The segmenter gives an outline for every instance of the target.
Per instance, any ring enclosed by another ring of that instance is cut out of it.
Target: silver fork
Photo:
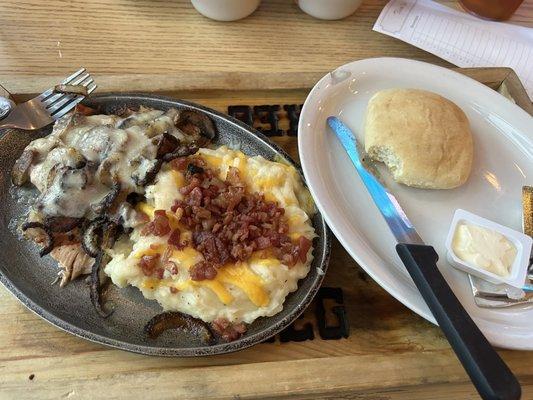
[[[38,96],[26,102],[16,105],[6,117],[0,120],[0,129],[7,128],[14,128],[28,130],[33,130],[42,128],[60,118],[72,109],[86,97],[82,95],[60,93],[56,92],[54,87],[45,91]],[[60,83],[67,85],[81,85],[87,88],[87,94],[92,93],[97,87],[94,80],[84,67],[80,69]]]

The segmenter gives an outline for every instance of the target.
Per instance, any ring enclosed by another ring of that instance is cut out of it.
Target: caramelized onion
[[[107,312],[103,309],[101,301],[101,284],[100,277],[101,271],[103,267],[109,261],[109,257],[104,251],[100,251],[97,256],[92,268],[90,279],[90,295],[91,301],[96,311],[101,317],[106,318],[112,314],[112,310]]]
[[[152,318],[144,327],[144,332],[152,339],[156,338],[165,331],[171,329],[182,329],[184,331],[200,338],[207,344],[213,344],[214,340],[214,337],[209,326],[204,322],[189,315],[179,312],[164,312]]]
[[[29,229],[41,229],[45,233],[47,238],[46,243],[39,252],[39,255],[42,257],[48,254],[53,250],[54,246],[54,239],[52,234],[49,228],[40,222],[25,222],[21,227],[22,231],[25,231]]]

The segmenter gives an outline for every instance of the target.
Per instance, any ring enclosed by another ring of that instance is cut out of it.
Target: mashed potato
[[[177,265],[179,272],[171,274],[166,270],[161,279],[145,275],[139,264],[141,257],[147,255],[162,254],[167,247],[167,236],[140,235],[142,227],[136,227],[128,237],[123,237],[110,252],[112,258],[104,270],[118,287],[132,285],[140,289],[146,298],[157,300],[165,310],[180,311],[209,322],[219,318],[224,318],[232,322],[250,323],[259,317],[273,315],[281,311],[286,296],[297,289],[297,282],[308,274],[313,257],[313,247],[308,250],[306,263],[298,262],[291,268],[275,258],[263,258],[255,252],[247,261],[227,264],[220,268],[215,279],[196,281],[190,279],[189,268],[203,259],[203,255],[192,247],[172,251],[169,259]],[[285,215],[289,228],[288,236],[294,240],[302,236],[310,240],[316,236],[309,217],[314,213],[314,205],[297,172],[293,167],[282,163],[269,161],[260,156],[249,157],[238,151],[223,146],[215,150],[201,149],[198,154],[210,167],[218,172],[220,179],[225,179],[230,166],[237,168],[248,192],[258,192],[263,194],[266,200],[275,201],[285,209]],[[166,210],[171,224],[182,229],[178,217],[169,210],[175,202],[183,197],[178,189],[186,184],[183,174],[165,167],[158,175],[155,183],[146,189],[146,202],[139,205],[138,209],[152,219],[154,210]]]

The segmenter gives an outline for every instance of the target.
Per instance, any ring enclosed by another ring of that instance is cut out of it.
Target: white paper
[[[466,13],[454,10],[428,0],[392,0],[385,6],[374,26],[373,30],[399,39],[436,55],[460,67],[511,67],[517,74],[524,85],[529,95],[533,100],[533,29],[505,23],[487,21],[479,19]]]

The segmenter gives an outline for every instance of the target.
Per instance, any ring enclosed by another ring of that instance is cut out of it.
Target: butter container
[[[496,284],[504,283],[516,287],[520,288],[524,286],[527,273],[533,240],[529,236],[469,212],[461,209],[457,209],[454,215],[446,241],[447,254],[447,258],[451,265],[456,268],[483,279]],[[461,224],[473,225],[493,231],[502,235],[515,247],[516,251],[513,261],[509,268],[509,272],[507,276],[501,276],[495,273],[489,271],[471,262],[463,260],[455,253],[453,243],[454,237],[457,230]]]

